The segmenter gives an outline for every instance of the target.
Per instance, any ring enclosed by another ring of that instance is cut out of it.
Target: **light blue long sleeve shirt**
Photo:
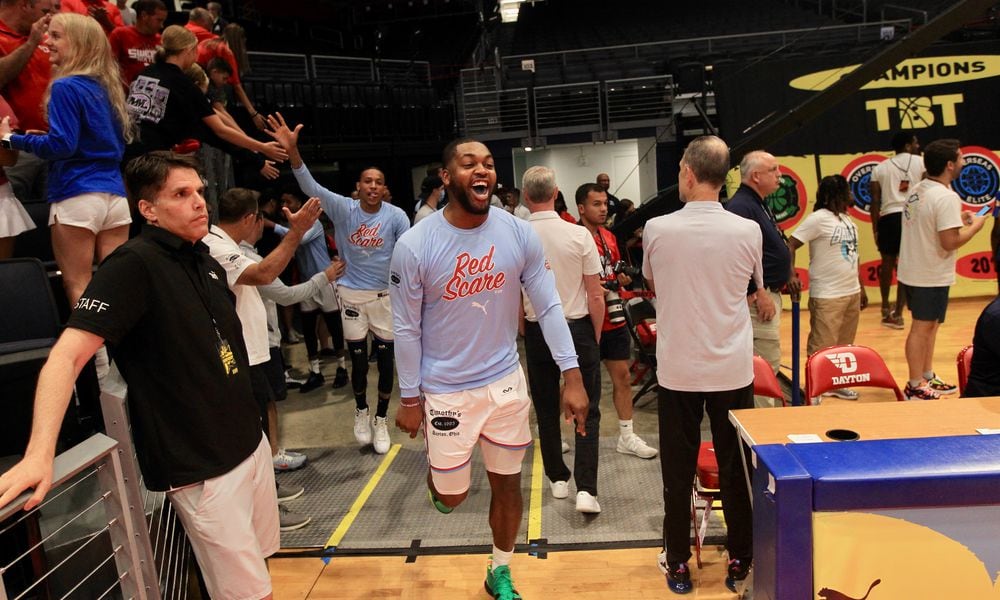
[[[441,210],[422,220],[397,241],[390,268],[390,297],[392,306],[395,350],[401,397],[416,397],[420,392],[445,393],[477,388],[493,382],[514,371],[518,365],[516,338],[522,285],[536,310],[543,334],[557,365],[564,371],[578,366],[575,350],[551,271],[547,267],[541,242],[529,223],[493,207],[484,223],[475,229],[458,229],[447,222]]]
[[[321,222],[316,221],[303,236],[295,253],[296,261],[303,278],[309,278],[327,268],[331,261],[327,248],[325,232]],[[274,231],[277,235],[283,237],[288,233],[289,229],[283,225],[275,224]]]
[[[400,236],[409,229],[409,219],[399,207],[383,202],[378,213],[367,213],[362,209],[359,201],[335,193],[318,184],[304,164],[292,171],[302,191],[309,196],[319,198],[325,211],[333,223],[335,230],[334,235],[338,251],[346,263],[345,275],[338,280],[338,285],[357,290],[386,290],[389,286],[389,265],[395,245]]]

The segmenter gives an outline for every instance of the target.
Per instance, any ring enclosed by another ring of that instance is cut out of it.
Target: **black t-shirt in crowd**
[[[68,326],[103,337],[128,386],[129,413],[140,466],[149,490],[160,491],[196,483],[228,472],[252,454],[263,437],[258,408],[251,391],[248,360],[244,339],[224,270],[209,254],[204,243],[191,244],[163,229],[146,225],[139,236],[118,247],[101,265],[69,319]]]
[[[131,85],[127,102],[129,111],[139,125],[139,139],[136,144],[140,150],[130,149],[130,156],[154,150],[168,150],[181,141],[187,139],[198,139],[202,119],[214,114],[210,102],[202,92],[178,66],[168,63],[154,63],[145,69]]]

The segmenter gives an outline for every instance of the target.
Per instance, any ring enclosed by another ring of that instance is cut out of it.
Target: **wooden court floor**
[[[327,562],[315,557],[273,559],[269,562],[276,600],[315,600],[385,598],[414,599],[488,599],[482,586],[486,562],[486,555],[421,556],[408,564],[404,556],[334,557]],[[517,553],[512,564],[512,572],[519,591],[526,599],[646,599],[672,597],[655,563],[658,548],[637,548],[617,550],[588,550],[551,552],[543,559]],[[960,349],[971,342],[975,321],[990,298],[952,300],[946,320],[939,332],[935,354],[935,367],[940,377],[950,382],[956,381],[955,357]],[[856,343],[873,347],[883,356],[900,385],[904,385],[907,375],[904,347],[907,330],[892,330],[879,326],[880,315],[877,304],[862,313]],[[706,600],[736,597],[723,584],[726,556],[717,548],[709,548],[704,555],[705,567],[700,570],[692,563],[695,590],[688,598]],[[785,311],[782,325],[783,365],[791,365],[791,312]],[[861,401],[892,401],[892,392],[862,390]],[[808,312],[803,310],[801,316],[802,364],[808,329]],[[825,403],[850,401],[828,398]],[[877,301],[876,289],[869,297]]]

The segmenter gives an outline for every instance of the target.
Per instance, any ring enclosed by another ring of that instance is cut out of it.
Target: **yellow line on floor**
[[[538,539],[541,537],[542,505],[542,493],[544,481],[543,466],[540,447],[539,440],[535,438],[533,446],[532,477],[529,504],[528,524],[527,531],[527,541]]]
[[[391,448],[352,505],[349,511],[342,519],[326,543],[326,548],[339,545],[364,505],[387,470],[401,449],[401,444],[395,444]]]

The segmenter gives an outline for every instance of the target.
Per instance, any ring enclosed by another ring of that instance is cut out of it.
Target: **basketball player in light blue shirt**
[[[522,458],[532,439],[528,423],[530,400],[515,345],[522,285],[537,311],[544,338],[563,374],[565,387],[562,399],[567,420],[574,419],[582,436],[588,404],[571,336],[540,241],[528,223],[489,205],[496,181],[493,158],[483,143],[460,139],[445,148],[442,178],[450,200],[446,208],[424,219],[397,241],[390,269],[390,291],[401,397],[396,425],[414,438],[423,423],[430,469],[428,480],[431,499],[438,511],[449,513],[467,497],[470,480],[469,464],[474,446],[479,444],[491,488],[490,522],[493,534],[493,555],[484,586],[493,598],[520,600],[511,580],[509,567],[523,510],[520,476]]]
[[[372,167],[363,170],[356,185],[359,196],[358,200],[335,193],[320,185],[308,171],[297,148],[301,124],[291,130],[279,113],[270,117],[271,134],[288,152],[293,173],[301,189],[307,196],[319,198],[323,208],[334,225],[337,248],[348,268],[337,284],[344,333],[352,363],[351,379],[356,405],[354,432],[358,442],[363,445],[372,443],[376,452],[384,454],[391,448],[386,418],[393,381],[393,335],[389,293],[389,265],[396,242],[409,227],[409,219],[401,209],[383,201],[386,191],[384,174],[378,168]],[[375,338],[378,372],[378,403],[374,420],[370,419],[366,396],[368,365],[367,337],[370,331]]]

